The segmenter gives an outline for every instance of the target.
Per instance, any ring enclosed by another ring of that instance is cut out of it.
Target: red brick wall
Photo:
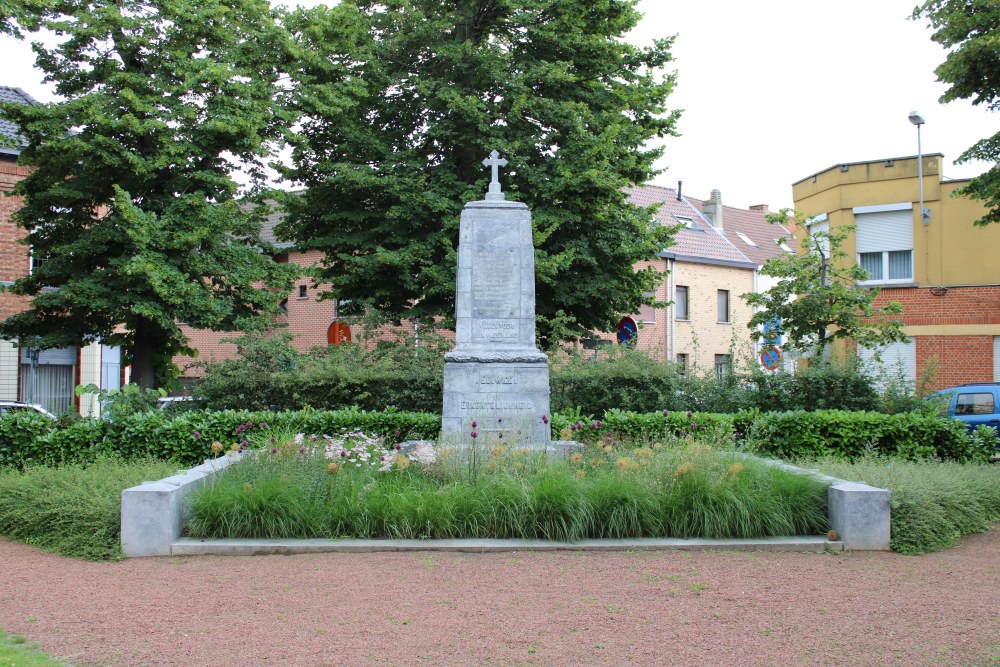
[[[987,335],[977,336],[923,336],[913,337],[916,342],[917,368],[919,374],[932,360],[935,365],[935,371],[929,388],[934,390],[972,382],[993,382],[993,336]]]
[[[0,161],[0,281],[12,281],[27,274],[28,268],[28,248],[18,242],[26,234],[11,221],[11,216],[22,204],[23,198],[7,196],[16,183],[28,175],[29,169],[7,161]],[[24,297],[17,297],[5,292],[0,294],[0,320],[27,309],[31,299]]]
[[[902,304],[904,313],[900,319],[908,326],[930,325],[983,324],[1000,324],[1000,286],[980,286],[978,287],[951,287],[943,296],[935,296],[929,288],[883,289],[875,302],[876,306],[884,305],[887,301],[896,300]]]
[[[1000,286],[977,286],[973,287],[952,287],[938,297],[928,288],[883,289],[875,303],[877,307],[891,300],[899,301],[905,312],[900,318],[906,326],[1000,325]],[[915,336],[918,377],[933,360],[936,368],[929,388],[940,389],[964,383],[993,381],[993,335],[923,335]]]

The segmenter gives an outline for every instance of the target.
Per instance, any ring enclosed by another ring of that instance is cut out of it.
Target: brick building
[[[922,155],[923,197],[928,216],[921,216],[918,158],[914,156],[836,165],[793,184],[795,208],[809,218],[810,226],[833,228],[848,224],[856,226],[843,249],[869,272],[871,279],[862,284],[882,287],[876,305],[892,300],[902,303],[904,330],[910,341],[893,345],[882,351],[882,367],[889,366],[912,382],[924,374],[932,375],[930,388],[942,388],[968,382],[1000,382],[1000,266],[995,255],[1000,245],[1000,225],[977,227],[972,224],[986,213],[981,202],[951,195],[968,181],[945,179],[942,174],[942,154]],[[876,364],[873,349],[857,351],[867,363]]]

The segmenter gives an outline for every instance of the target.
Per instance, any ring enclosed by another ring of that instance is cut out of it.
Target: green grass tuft
[[[0,666],[21,667],[68,667],[67,663],[60,662],[51,658],[39,650],[35,645],[28,643],[24,637],[19,635],[10,635],[0,629]]]
[[[994,523],[1000,520],[1000,466],[993,464],[965,464],[935,461],[915,462],[888,458],[870,457],[854,463],[824,459],[803,461],[802,465],[816,468],[822,472],[843,479],[859,481],[890,490],[891,526],[891,547],[893,551],[908,554],[922,554],[957,545],[960,535],[989,530]]]
[[[538,453],[482,447],[473,459],[457,453],[425,468],[416,462],[384,472],[337,457],[332,464],[317,449],[280,446],[233,467],[191,498],[193,517],[186,528],[189,535],[206,538],[324,537],[337,538],[515,538],[575,541],[587,538],[672,537],[754,537],[826,533],[826,486],[808,477],[795,475],[684,439],[656,449],[624,445],[608,450],[595,445],[581,461],[550,459]]]
[[[120,519],[122,490],[146,481],[158,479],[177,472],[176,464],[150,459],[126,462],[105,456],[87,465],[79,464],[54,467],[33,466],[22,470],[0,469],[0,534],[61,555],[91,560],[120,559]]]

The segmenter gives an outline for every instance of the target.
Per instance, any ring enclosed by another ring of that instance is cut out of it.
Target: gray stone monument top
[[[501,189],[498,177],[498,173],[499,167],[506,167],[508,164],[507,160],[500,158],[498,151],[494,150],[490,154],[489,158],[483,161],[484,166],[490,167],[492,178],[486,197],[486,201],[505,201],[505,196]]]

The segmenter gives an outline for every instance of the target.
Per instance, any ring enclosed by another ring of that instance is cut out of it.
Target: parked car
[[[27,403],[19,401],[2,400],[0,403],[0,417],[11,415],[20,412],[35,412],[43,415],[54,421],[57,417],[39,405]]]
[[[926,400],[938,403],[942,415],[957,419],[965,423],[967,430],[971,432],[982,425],[991,427],[1000,439],[1000,383],[970,383],[942,390],[927,396]],[[1000,450],[1000,441],[996,447]]]
[[[204,401],[191,396],[175,396],[171,397],[162,397],[156,400],[158,408],[166,414],[172,417],[182,413],[204,408]]]

